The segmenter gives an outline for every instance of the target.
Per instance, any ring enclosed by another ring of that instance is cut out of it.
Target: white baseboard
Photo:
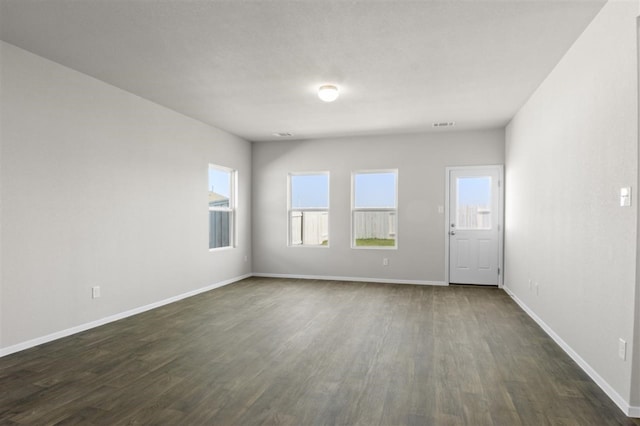
[[[245,274],[245,275],[233,278],[175,296],[156,302],[129,310],[103,318],[43,336],[20,343],[4,348],[0,348],[0,357],[24,350],[87,330],[153,309],[202,293],[233,283],[252,276],[252,274]]]
[[[548,325],[539,317],[521,300],[507,287],[502,287],[507,293],[534,321],[558,344],[609,397],[628,417],[640,417],[640,407],[636,407],[632,406],[621,396],[574,350]]]
[[[443,281],[435,281],[413,280],[390,279],[355,277],[332,276],[318,275],[307,275],[285,274],[259,273],[253,273],[253,276],[258,277],[279,278],[302,279],[329,280],[340,281],[371,282],[380,283],[399,284],[422,285],[444,286],[448,285]]]
[[[405,280],[331,276],[257,273],[236,277],[156,302],[113,315],[94,321],[63,330],[0,349],[0,357],[2,357],[90,329],[172,303],[254,276],[259,277],[328,280],[387,283],[394,284],[405,284],[422,285],[447,286],[444,281]],[[539,317],[507,287],[502,287],[524,311],[575,361],[626,415],[630,417],[640,417],[640,406],[632,406],[622,397],[583,359]]]

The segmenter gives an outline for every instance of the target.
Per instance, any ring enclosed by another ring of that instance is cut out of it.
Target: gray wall
[[[430,282],[443,282],[445,269],[444,236],[444,214],[438,212],[438,205],[445,205],[445,166],[502,164],[504,160],[504,133],[502,129],[470,132],[442,132],[423,134],[253,143],[253,236],[254,272],[261,274],[360,278]],[[351,172],[357,170],[398,168],[398,250],[350,249]],[[330,171],[330,248],[287,247],[287,173],[307,171]],[[382,266],[383,257],[389,258],[389,266]]]
[[[505,283],[507,288],[565,344],[618,403],[638,405],[638,397],[631,398],[632,388],[637,388],[640,384],[631,380],[632,351],[639,351],[638,342],[634,342],[634,301],[638,296],[636,285],[636,219],[638,212],[638,103],[636,28],[638,2],[609,2],[514,118],[507,128],[506,161]],[[619,207],[619,190],[627,186],[633,187],[633,207]],[[629,352],[626,362],[618,358],[618,338],[629,341]],[[529,288],[529,280],[539,283],[538,294]]]
[[[3,42],[0,46],[1,68],[1,229],[1,349],[251,273],[250,196],[250,143]],[[209,252],[208,247],[208,162],[239,169],[238,249]],[[91,286],[101,286],[102,298],[91,300]]]

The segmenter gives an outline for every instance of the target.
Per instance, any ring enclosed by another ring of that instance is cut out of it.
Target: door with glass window
[[[449,176],[448,240],[449,244],[449,282],[460,284],[498,285],[500,281],[501,249],[501,226],[502,216],[501,187],[502,169],[499,165],[485,167],[453,168],[448,170]]]

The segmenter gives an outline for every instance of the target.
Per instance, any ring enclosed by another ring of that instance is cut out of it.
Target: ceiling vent
[[[447,127],[451,127],[455,126],[455,122],[436,122],[431,125],[435,128]]]
[[[283,132],[279,133],[273,133],[274,136],[281,137],[292,137],[293,135],[292,133],[286,132]]]

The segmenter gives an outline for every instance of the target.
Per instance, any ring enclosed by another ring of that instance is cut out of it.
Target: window
[[[289,204],[288,208],[289,218],[289,246],[328,246],[329,240],[329,172],[289,174]]]
[[[353,172],[352,179],[352,247],[363,248],[397,248],[397,170],[390,171],[373,171]]]
[[[232,247],[234,243],[235,190],[236,184],[236,171],[226,168],[209,164],[208,176],[209,188],[208,200],[209,206],[209,249],[213,249],[225,247]]]
[[[492,197],[492,176],[479,176],[477,177],[458,177],[456,180],[456,223],[458,229],[475,230],[487,230],[491,229],[492,223],[491,213]]]

